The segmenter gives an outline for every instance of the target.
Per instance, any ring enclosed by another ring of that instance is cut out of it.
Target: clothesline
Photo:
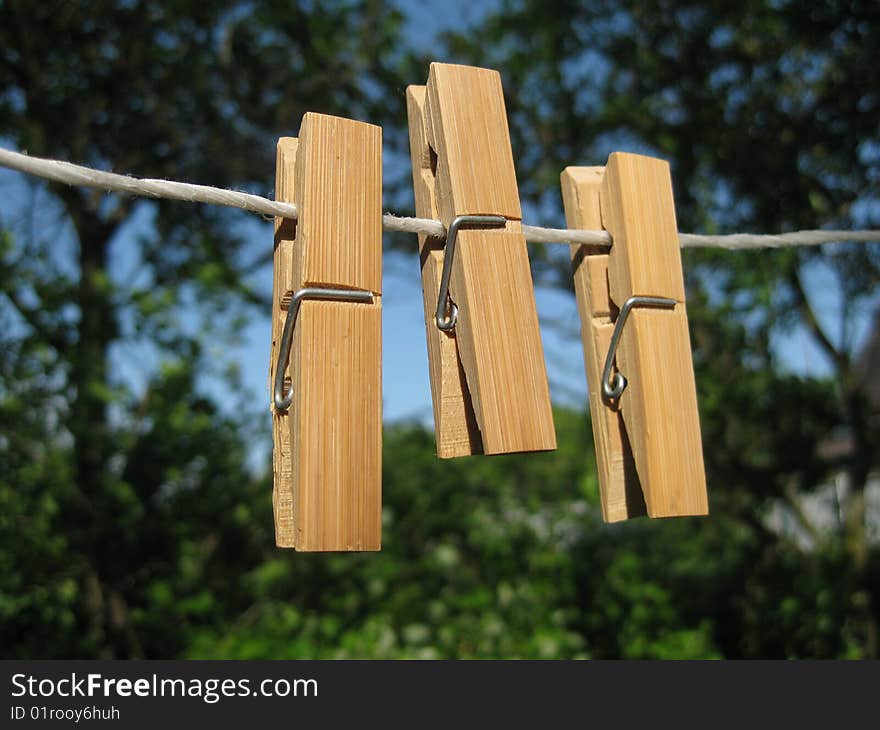
[[[0,166],[68,185],[86,187],[156,199],[169,199],[233,207],[259,214],[296,219],[296,205],[271,200],[256,195],[232,190],[176,181],[141,178],[98,170],[63,161],[34,157],[16,151],[0,148]],[[679,233],[682,248],[704,247],[734,250],[794,246],[812,246],[841,241],[880,242],[880,230],[807,230],[778,234],[748,234],[710,235]],[[522,231],[527,241],[543,243],[611,245],[611,238],[607,231],[547,228],[522,224]],[[412,233],[443,237],[446,232],[441,221],[384,213],[383,228],[388,231]]]

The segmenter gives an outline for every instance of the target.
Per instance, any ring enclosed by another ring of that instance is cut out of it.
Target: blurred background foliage
[[[877,657],[880,652],[880,542],[871,507],[880,450],[878,325],[868,332],[880,271],[878,246],[854,245],[747,253],[687,252],[685,265],[712,513],[709,518],[602,525],[588,413],[557,408],[559,451],[549,454],[437,461],[431,434],[418,424],[388,424],[385,435],[384,544],[381,554],[300,555],[273,548],[270,465],[251,463],[255,443],[270,439],[262,403],[221,410],[212,394],[220,384],[234,394],[239,375],[221,353],[247,318],[266,317],[268,294],[253,283],[271,255],[234,211],[120,198],[30,181],[30,196],[5,197],[0,222],[0,642],[4,657],[293,658],[334,657],[513,658]],[[880,9],[874,2],[571,2],[487,2],[465,27],[429,37],[412,25],[432,4],[362,0],[335,2],[28,2],[0,0],[0,141],[35,154],[150,176],[194,180],[269,194],[275,138],[292,132],[306,109],[383,123],[389,169],[387,201],[402,213],[410,206],[403,89],[425,79],[429,59],[498,67],[504,80],[521,191],[532,220],[560,223],[558,174],[566,164],[596,164],[615,148],[660,155],[672,163],[680,228],[712,232],[880,226]],[[533,272],[542,286],[571,288],[567,253],[536,249]],[[793,330],[809,338],[822,366],[793,370],[777,346]],[[120,366],[126,357],[148,360],[149,378],[135,387]],[[411,240],[389,238],[389,246],[414,256]]]

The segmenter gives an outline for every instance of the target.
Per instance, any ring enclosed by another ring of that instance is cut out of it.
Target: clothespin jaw
[[[443,458],[479,453],[491,454],[555,449],[556,439],[527,251],[521,228],[521,212],[500,77],[496,70],[432,63],[427,86],[411,86],[406,91],[417,216],[439,218],[451,233],[450,240],[419,236],[428,349],[438,455]],[[448,302],[439,295],[447,291],[448,283]]]
[[[381,129],[373,125],[309,112],[303,119],[299,139],[279,139],[276,178],[276,199],[297,205],[297,221],[276,219],[274,262],[272,363],[270,373],[273,395],[273,498],[277,545],[304,551],[379,550],[381,539],[381,290],[382,214]]]
[[[562,191],[569,227],[608,230],[613,238],[610,251],[583,246],[572,246],[575,287],[579,306],[604,519],[611,522],[646,513],[652,517],[708,514],[708,504],[680,254],[669,167],[665,161],[633,154],[612,153],[605,168],[567,168],[562,175]]]

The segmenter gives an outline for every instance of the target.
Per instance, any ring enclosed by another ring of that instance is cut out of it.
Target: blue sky
[[[408,252],[386,253],[383,293],[383,362],[384,412],[386,421],[415,420],[430,425],[432,416],[416,238]],[[553,401],[582,408],[586,401],[586,387],[578,329],[579,325],[573,297],[559,291],[538,289],[536,295]],[[265,424],[268,437],[268,394],[267,381],[270,327],[268,312],[250,319],[241,335],[241,343],[232,349],[218,354],[239,364],[244,390],[227,402],[232,409],[244,403],[266,413]],[[413,44],[429,44],[434,33],[456,24],[467,26],[478,20],[494,3],[482,4],[470,2],[420,3],[401,0],[400,5],[408,14],[407,32]],[[795,329],[776,338],[773,345],[784,366],[796,373],[809,374],[828,372],[827,361],[803,330]],[[18,213],[34,193],[33,185],[15,173],[0,170],[0,224],[14,223],[23,237],[28,227]],[[814,294],[819,316],[832,332],[838,331],[838,290],[821,266],[809,273],[808,287]],[[148,347],[135,347],[113,354],[119,374],[136,389],[143,386],[146,377],[158,361]],[[124,235],[114,244],[115,272],[119,274],[132,267],[133,238],[150,229],[151,206],[145,204]],[[273,236],[272,225],[253,216],[241,224],[249,239],[271,250]],[[271,269],[267,267],[254,276],[254,284],[262,291],[271,291]],[[407,161],[386,156],[386,177],[398,177]],[[254,440],[254,462],[261,462],[271,446],[270,438]],[[858,344],[867,332],[869,312],[865,310],[856,322]],[[181,318],[185,327],[197,327],[196,318]],[[536,221],[535,212],[525,208],[526,220]],[[596,164],[596,160],[572,160],[572,164]],[[40,235],[51,235],[45,223],[41,223]],[[266,170],[267,178],[275,177],[273,170]],[[564,226],[561,216],[554,225]],[[206,387],[217,384],[209,378]],[[136,174],[138,170],[116,170]],[[211,180],[197,180],[206,185]],[[417,84],[425,79],[412,79]]]

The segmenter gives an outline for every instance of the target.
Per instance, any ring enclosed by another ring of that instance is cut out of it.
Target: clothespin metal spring
[[[449,300],[449,287],[458,231],[462,226],[502,227],[506,225],[507,220],[504,216],[492,215],[460,215],[453,219],[447,231],[444,258],[435,319],[438,328],[443,331],[450,331],[454,329],[457,320],[458,310],[457,306]],[[448,318],[446,312],[448,301],[450,311]]]
[[[602,374],[602,390],[605,397],[610,400],[618,398],[623,392],[627,384],[626,378],[619,372],[614,374],[613,378],[611,373],[619,341],[621,337],[624,325],[631,310],[637,306],[657,307],[669,309],[674,309],[677,300],[662,297],[646,296],[637,296],[629,297],[621,308],[613,330]]]
[[[293,294],[285,321],[275,371],[273,400],[275,407],[278,411],[287,411],[292,403],[293,393],[292,388],[285,396],[284,392],[284,372],[290,357],[294,328],[301,302],[305,299],[318,299],[367,303],[373,303],[373,293],[369,291],[311,287],[307,287],[299,290]]]

